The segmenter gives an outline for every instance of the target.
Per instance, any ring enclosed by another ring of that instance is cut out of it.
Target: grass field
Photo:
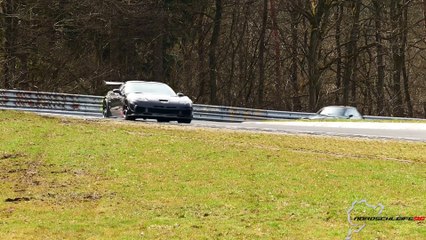
[[[354,200],[366,199],[371,204],[382,203],[385,207],[381,216],[426,216],[426,143],[400,142],[308,136],[299,136],[213,130],[177,126],[97,120],[84,120],[55,118],[0,110],[0,239],[344,239],[348,231],[347,211]],[[353,235],[353,239],[423,239],[426,235],[426,221],[369,221],[361,232]],[[357,205],[351,216],[375,216],[373,210]]]

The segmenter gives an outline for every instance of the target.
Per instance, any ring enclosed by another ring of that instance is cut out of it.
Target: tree
[[[292,104],[293,106],[292,110],[296,111],[300,111],[302,108],[300,99],[299,94],[300,94],[299,89],[299,82],[298,78],[299,70],[299,57],[298,59],[299,51],[299,40],[300,42],[298,27],[301,16],[296,10],[292,8],[289,12],[291,20],[291,26],[290,24],[291,32],[291,50],[290,79],[293,90]]]
[[[401,5],[398,0],[390,0],[390,13],[391,31],[392,35],[389,40],[391,48],[392,56],[392,101],[393,105],[392,112],[395,116],[403,116],[403,109],[402,105],[403,103],[402,99],[401,82],[401,77],[403,65],[403,54],[401,51],[401,32],[402,12]]]
[[[210,43],[209,50],[209,67],[210,85],[209,83],[210,89],[210,100],[211,104],[218,104],[217,93],[217,74],[218,70],[217,65],[217,48],[221,29],[222,11],[223,3],[222,5],[222,0],[215,0],[215,8],[214,25]]]
[[[383,17],[382,11],[384,6],[383,1],[379,0],[373,0],[373,11],[375,26],[376,53],[377,74],[376,93],[377,110],[376,111],[379,115],[384,114],[384,92],[385,72],[384,55],[385,55],[383,43],[382,39],[383,39],[382,27]]]
[[[268,17],[268,0],[263,0],[262,22],[260,35],[259,50],[259,85],[257,91],[257,104],[261,106],[263,105],[263,99],[265,88],[265,53],[266,49],[265,38],[267,25]]]
[[[346,60],[344,65],[343,82],[343,105],[349,105],[356,106],[356,81],[354,72],[357,66],[358,46],[357,47],[359,36],[359,22],[361,6],[361,0],[355,0],[350,2],[350,12],[352,13],[351,28],[349,36],[349,39],[346,44]],[[349,96],[350,90],[352,90],[351,101],[349,101]]]
[[[322,86],[320,65],[319,65],[321,57],[322,42],[327,25],[328,26],[330,11],[335,3],[335,0],[310,0],[308,4],[304,4],[300,1],[291,1],[294,8],[299,11],[308,21],[310,25],[309,40],[305,57],[307,58],[307,70],[309,89],[309,105],[308,109],[311,111],[315,111],[318,107],[320,98],[320,94]]]
[[[14,88],[15,84],[16,76],[16,62],[17,36],[17,21],[16,6],[17,4],[15,0],[6,0],[1,3],[1,11],[4,17],[2,22],[3,28],[3,40],[2,38],[4,52],[3,53],[4,56],[2,85],[6,88]]]

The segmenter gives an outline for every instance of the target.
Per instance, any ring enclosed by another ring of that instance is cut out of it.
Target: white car
[[[348,106],[326,106],[328,107],[321,108],[316,114],[309,117],[306,118],[308,119],[363,119],[363,117],[361,113],[354,107]]]

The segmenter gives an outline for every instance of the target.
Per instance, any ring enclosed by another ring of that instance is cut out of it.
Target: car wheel
[[[164,118],[159,118],[158,117],[157,122],[170,122],[170,119]]]
[[[110,117],[112,116],[109,106],[106,102],[104,102],[103,107],[103,117],[106,118]]]
[[[177,121],[179,122],[177,123],[184,123],[188,124],[191,123],[192,119],[181,119]]]
[[[136,119],[136,117],[132,116],[128,116],[131,114],[131,110],[127,108],[129,107],[125,106],[123,108],[123,115],[125,120],[132,120],[132,121]]]

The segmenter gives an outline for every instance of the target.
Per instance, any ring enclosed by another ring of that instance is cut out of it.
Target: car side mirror
[[[113,89],[113,93],[120,94],[121,96],[121,91],[118,89]]]
[[[350,115],[349,114],[348,119],[350,119],[354,116],[352,115]]]
[[[178,95],[176,96],[180,97],[184,97],[185,95],[182,93],[180,92],[176,94]]]

